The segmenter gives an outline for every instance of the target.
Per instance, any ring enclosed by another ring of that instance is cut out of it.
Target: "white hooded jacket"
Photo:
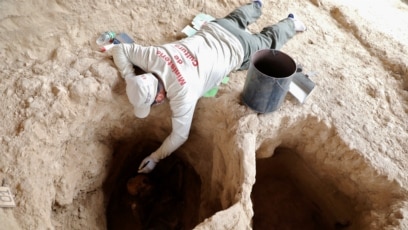
[[[243,61],[244,53],[242,46],[237,38],[225,29],[216,23],[210,22],[205,25],[194,35],[179,41],[159,46],[143,46],[135,44],[119,44],[113,48],[113,55],[115,63],[123,77],[134,75],[133,64],[147,72],[153,73],[160,77],[164,85],[169,101],[172,114],[172,131],[159,148],[150,156],[158,161],[168,156],[183,144],[188,139],[194,112],[198,99],[208,91],[221,83],[222,79],[232,71],[239,69]]]

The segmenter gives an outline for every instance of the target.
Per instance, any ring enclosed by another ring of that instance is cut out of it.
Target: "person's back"
[[[157,46],[141,46],[137,44],[121,44],[122,50],[116,48],[116,52],[121,52],[134,64],[146,72],[153,73],[160,78],[163,83],[169,100],[175,99],[180,100],[178,97],[185,95],[191,97],[195,100],[220,83],[224,77],[232,71],[237,70],[241,65],[243,58],[243,52],[242,47],[238,40],[223,28],[216,24],[210,22],[194,35],[190,37],[168,44]]]

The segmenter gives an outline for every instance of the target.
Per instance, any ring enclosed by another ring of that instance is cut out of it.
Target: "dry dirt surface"
[[[278,111],[259,115],[241,102],[241,93],[245,83],[246,72],[231,73],[229,83],[221,86],[216,97],[199,99],[189,140],[174,154],[195,171],[199,181],[189,181],[200,185],[198,208],[194,209],[195,229],[262,229],[268,225],[275,229],[378,229],[408,229],[408,84],[408,4],[406,0],[353,0],[265,1],[262,17],[248,29],[252,32],[258,32],[265,26],[275,23],[292,12],[304,21],[309,30],[296,36],[281,49],[303,66],[305,72],[312,73],[316,88],[304,104],[300,104],[289,93]],[[106,190],[108,178],[112,179],[123,168],[130,169],[125,159],[135,152],[117,151],[128,145],[161,143],[171,130],[169,103],[154,108],[147,119],[136,119],[125,93],[125,85],[108,53],[101,53],[94,41],[104,31],[126,32],[140,45],[156,45],[185,38],[181,31],[199,12],[221,18],[237,7],[248,2],[240,0],[154,0],[148,1],[112,0],[94,1],[32,0],[26,1],[0,0],[0,118],[0,186],[9,187],[15,202],[15,207],[0,207],[0,229],[8,230],[51,229],[107,229],[106,212],[113,188]],[[6,201],[10,196],[0,189],[0,202]]]

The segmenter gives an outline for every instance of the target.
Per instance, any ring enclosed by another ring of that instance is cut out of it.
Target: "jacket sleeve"
[[[196,104],[196,103],[190,103],[178,106],[174,110],[172,109],[173,114],[172,117],[172,130],[171,134],[167,137],[159,148],[150,156],[157,160],[160,160],[168,156],[173,152],[178,149],[181,145],[185,143],[188,138],[191,126],[193,116]],[[173,104],[169,104],[172,108],[176,105]]]
[[[140,68],[143,70],[147,71],[148,64],[153,60],[151,59],[157,59],[156,55],[154,55],[156,51],[154,47],[147,48],[142,46],[135,43],[129,44],[121,44],[115,45],[112,49],[112,53],[115,64],[124,78],[129,74],[134,74],[134,65]]]
[[[124,44],[117,44],[119,45],[115,45],[112,49],[112,53],[115,65],[116,65],[121,74],[123,78],[126,78],[126,76],[134,74],[134,71],[133,64],[135,64],[130,61],[131,60],[128,55],[129,55],[129,52],[125,52]]]

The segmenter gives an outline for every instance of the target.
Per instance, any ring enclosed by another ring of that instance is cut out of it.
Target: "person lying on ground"
[[[148,173],[153,170],[158,162],[168,156],[182,145],[188,138],[194,112],[197,102],[206,92],[220,84],[223,78],[233,71],[247,70],[249,66],[251,55],[261,49],[279,49],[298,32],[306,31],[306,26],[292,14],[275,24],[263,28],[261,32],[253,34],[248,32],[247,26],[256,21],[262,15],[262,0],[255,0],[250,3],[239,7],[223,18],[216,19],[205,24],[193,35],[178,41],[158,46],[142,46],[135,43],[115,45],[112,49],[114,62],[126,82],[126,90],[128,98],[134,109],[134,115],[139,118],[145,118],[150,112],[152,106],[157,105],[168,99],[172,114],[172,131],[157,150],[145,158],[139,166],[139,173]],[[135,65],[147,73],[136,76],[134,71]]]

